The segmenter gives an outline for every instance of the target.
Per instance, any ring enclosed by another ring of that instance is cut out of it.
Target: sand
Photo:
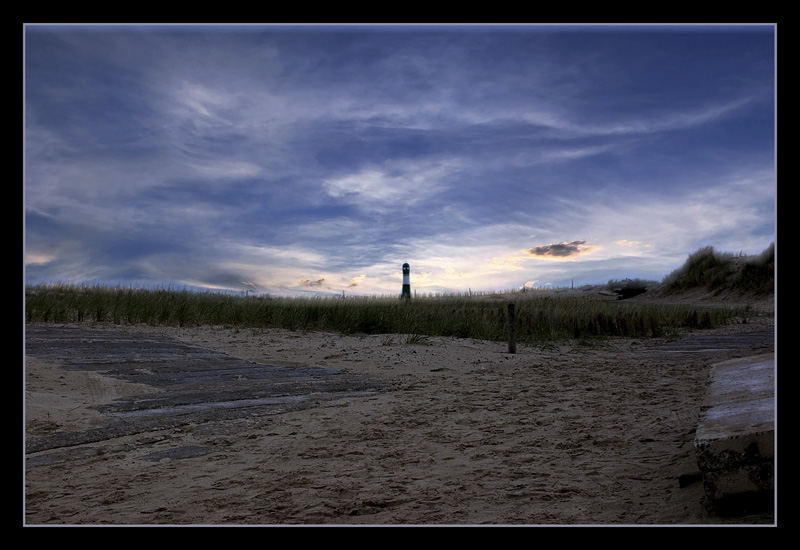
[[[506,343],[436,337],[409,344],[405,335],[339,335],[331,333],[213,327],[194,328],[94,325],[132,333],[155,332],[253,361],[271,364],[324,366],[387,380],[389,389],[377,394],[325,402],[313,408],[276,415],[208,423],[117,438],[71,449],[68,460],[26,468],[24,515],[26,524],[351,525],[481,525],[707,524],[739,522],[710,516],[704,507],[702,482],[681,486],[680,477],[698,472],[692,441],[706,390],[709,361],[641,352],[664,343],[661,339],[613,339],[602,343],[570,342],[540,346],[518,345],[516,354],[507,354]],[[102,424],[104,418],[91,407],[128,395],[144,394],[157,389],[29,359],[26,365],[26,431],[29,437],[60,431],[82,430]],[[181,447],[214,449],[201,456],[148,459],[154,451]],[[748,325],[735,325],[719,331],[747,330]],[[759,318],[749,323],[772,323],[771,318]]]

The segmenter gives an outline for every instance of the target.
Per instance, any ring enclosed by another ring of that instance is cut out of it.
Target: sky
[[[410,263],[412,292],[437,293],[577,286],[627,278],[661,280],[701,247],[756,255],[776,239],[775,111],[775,27],[763,25],[36,25],[24,28],[24,277],[28,285],[54,283],[225,291],[280,296],[400,294],[403,262]]]

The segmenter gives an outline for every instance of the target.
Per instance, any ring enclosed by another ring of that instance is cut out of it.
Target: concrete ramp
[[[735,514],[771,510],[774,502],[775,384],[775,366],[773,353],[725,361],[712,365],[709,388],[694,441],[698,465],[703,475],[704,488],[710,507],[719,514]]]

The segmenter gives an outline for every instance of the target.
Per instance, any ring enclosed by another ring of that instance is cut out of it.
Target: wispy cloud
[[[53,254],[45,254],[33,252],[25,253],[25,265],[38,265],[50,263],[52,261],[57,257]]]
[[[26,29],[25,152],[26,272],[28,280],[137,280],[275,293],[399,292],[401,263],[411,262],[413,287],[428,290],[498,288],[554,284],[577,273],[599,278],[630,264],[643,274],[666,273],[694,247],[707,244],[735,250],[763,249],[774,230],[773,33],[768,29],[744,33],[695,30],[681,34],[550,28],[417,27],[391,30],[364,26],[171,28],[167,26],[70,27],[33,26]]]
[[[393,207],[416,204],[429,199],[452,185],[452,179],[462,164],[455,160],[442,160],[440,161],[424,161],[420,163],[388,161],[380,166],[373,166],[358,170],[358,172],[322,181],[322,186],[331,197],[354,203],[357,207],[369,210],[383,210]]]
[[[738,111],[745,108],[754,100],[751,96],[732,99],[721,103],[717,102],[707,105],[678,110],[673,107],[667,112],[634,117],[627,115],[620,119],[609,121],[603,124],[579,122],[551,117],[533,116],[524,118],[529,122],[580,135],[604,136],[650,134],[688,129],[733,115]]]
[[[213,162],[191,163],[191,168],[204,178],[209,178],[217,181],[228,178],[251,178],[256,176],[261,172],[261,168],[257,165],[249,162],[220,160],[222,161]]]
[[[298,285],[299,284],[303,286],[309,286],[311,287],[316,286],[320,286],[325,282],[325,278],[319,278],[321,279],[313,280],[305,279],[298,281]]]
[[[355,287],[359,286],[366,277],[366,274],[362,274],[355,277],[351,278],[347,286],[350,287]]]

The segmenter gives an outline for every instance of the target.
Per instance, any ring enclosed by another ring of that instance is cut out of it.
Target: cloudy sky
[[[628,277],[660,280],[703,245],[730,252],[759,253],[775,239],[775,39],[773,26],[314,25],[234,26],[158,25],[28,25],[24,33],[25,184],[25,282],[61,282],[154,287],[222,289],[279,295],[400,293],[403,262],[411,264],[411,288],[419,292],[468,291],[591,284]]]

